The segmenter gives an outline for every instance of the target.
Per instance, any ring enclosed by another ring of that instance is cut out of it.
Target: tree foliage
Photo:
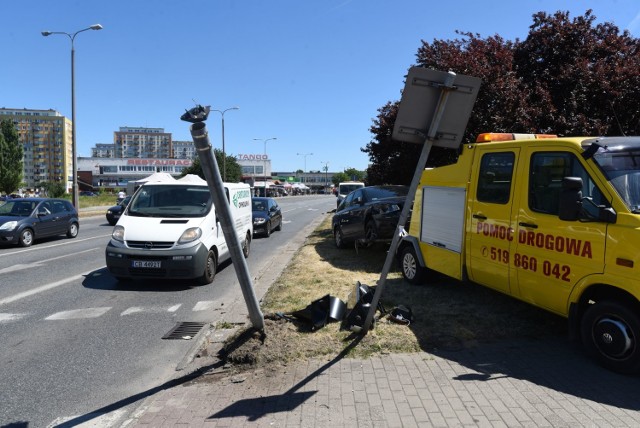
[[[0,191],[10,194],[19,188],[23,177],[23,148],[19,141],[18,134],[12,121],[5,119],[0,122]]]
[[[226,182],[239,182],[242,176],[242,169],[234,156],[226,156],[226,162],[225,166],[226,172]],[[181,174],[181,178],[188,174],[194,174],[199,176],[204,179],[205,179],[199,157],[196,157],[193,161],[192,166],[184,169]],[[214,155],[221,177],[223,174],[223,152],[218,149],[214,149]]]
[[[554,14],[535,13],[526,40],[507,41],[498,35],[482,38],[477,34],[458,32],[459,38],[452,40],[435,40],[431,43],[423,41],[417,53],[417,66],[482,78],[482,83],[462,143],[472,143],[480,132],[554,133],[562,136],[581,135],[605,135],[638,134],[640,130],[640,41],[611,23],[596,24],[592,10],[587,10],[584,15],[571,19],[568,12],[559,11]],[[371,163],[367,172],[369,184],[407,184],[411,181],[421,147],[413,144],[392,141],[391,136],[400,101],[390,102],[379,109],[370,129],[374,139],[361,151],[368,153]],[[452,150],[433,147],[426,166],[435,166],[455,161],[457,154]]]

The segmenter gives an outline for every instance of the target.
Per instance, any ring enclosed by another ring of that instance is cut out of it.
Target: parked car
[[[268,197],[253,197],[252,202],[253,228],[254,235],[259,234],[269,237],[272,230],[280,231],[282,228],[282,213],[280,208],[275,199]]]
[[[364,244],[370,244],[381,241],[391,241],[396,230],[400,215],[408,193],[408,186],[393,185],[385,186],[372,186],[360,188],[349,193],[337,208],[332,220],[332,229],[336,246],[343,249],[350,243],[358,242]]]
[[[89,196],[91,197],[98,196],[98,194],[94,192],[90,191],[81,191],[80,193],[79,191],[79,196]]]
[[[17,244],[24,247],[28,247],[37,239],[65,234],[70,238],[74,238],[78,235],[79,229],[78,213],[70,202],[62,199],[44,198],[22,198],[8,200],[0,206],[0,243]]]
[[[115,225],[129,203],[131,199],[131,196],[127,196],[116,205],[109,208],[106,213],[106,219],[111,226]]]

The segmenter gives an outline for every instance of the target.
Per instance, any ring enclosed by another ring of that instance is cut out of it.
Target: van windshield
[[[607,179],[614,187],[629,208],[633,213],[640,214],[640,145],[619,145],[615,146],[607,146],[599,148],[593,157],[595,161],[604,173]]]
[[[135,216],[160,217],[201,217],[206,215],[211,209],[211,199],[209,190],[207,186],[185,185],[173,185],[146,185],[137,191],[128,207],[128,215]]]
[[[355,183],[357,184],[340,184],[339,187],[339,194],[344,195],[346,195],[353,191],[358,189],[364,187],[364,184],[360,183]]]

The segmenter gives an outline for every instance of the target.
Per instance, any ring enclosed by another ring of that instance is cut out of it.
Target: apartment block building
[[[0,119],[11,119],[18,133],[20,143],[23,145],[23,180],[27,188],[35,188],[40,182],[66,182],[66,187],[71,188],[73,179],[72,174],[73,167],[72,152],[72,121],[53,109],[47,110],[0,108]]]
[[[114,132],[115,158],[170,158],[172,154],[172,134],[165,132],[163,128],[124,127],[120,127],[119,130]]]

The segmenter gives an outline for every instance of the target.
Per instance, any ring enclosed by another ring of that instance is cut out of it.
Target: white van
[[[120,281],[138,278],[194,279],[203,285],[213,282],[219,264],[230,258],[230,254],[206,181],[196,176],[190,175],[178,180],[145,183],[138,189],[115,227],[105,252],[107,269]],[[224,183],[236,231],[245,257],[248,257],[253,230],[250,186],[243,183]]]

